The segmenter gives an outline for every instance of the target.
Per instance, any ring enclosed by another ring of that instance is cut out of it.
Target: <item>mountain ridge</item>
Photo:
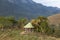
[[[0,0],[0,16],[15,16],[16,18],[19,18],[19,17],[25,17],[29,19],[38,17],[38,16],[48,16],[54,14],[60,13],[60,9],[59,8],[55,8],[55,7],[47,7],[41,4],[39,4],[34,2],[32,0],[28,0],[29,1],[25,0],[25,1],[27,1],[27,3],[26,2],[24,3],[24,2],[22,2],[22,0],[13,0],[13,1],[12,0]],[[12,2],[14,2],[12,3]],[[24,0],[23,0],[24,1]]]

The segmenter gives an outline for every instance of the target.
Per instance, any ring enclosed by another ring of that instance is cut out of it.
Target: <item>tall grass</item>
[[[19,30],[12,30],[8,31],[10,30],[6,30],[4,31],[0,31],[0,40],[60,40],[60,39],[54,37],[48,36],[46,36],[42,35],[44,36],[40,35],[41,36],[36,35],[33,33],[34,34],[30,33],[32,34],[23,35],[19,34],[22,32]]]

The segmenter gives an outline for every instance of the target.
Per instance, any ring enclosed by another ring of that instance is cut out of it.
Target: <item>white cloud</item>
[[[47,6],[59,7],[60,9],[60,0],[32,0],[38,3],[40,3]]]

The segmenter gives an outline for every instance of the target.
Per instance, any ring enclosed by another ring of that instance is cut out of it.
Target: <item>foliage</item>
[[[16,22],[17,21],[13,18],[15,17],[0,17],[0,28],[3,28],[1,27],[6,28],[10,28],[14,26]]]
[[[35,28],[36,33],[37,32],[41,32],[43,34],[52,34],[54,31],[54,29],[51,29],[48,24],[48,19],[45,17],[41,16],[36,19],[34,19],[33,18],[32,23]]]
[[[27,24],[28,20],[25,18],[20,18],[18,21],[18,28],[23,28],[23,26]]]
[[[49,25],[48,23],[48,19],[45,17],[41,16],[35,19],[33,19],[30,21],[34,27],[34,31],[37,32],[39,32],[43,34],[52,34],[53,36],[53,34],[57,36],[60,35],[60,33],[59,35],[60,31],[59,33],[60,30],[55,30],[58,29],[60,29],[60,24],[59,27],[53,25]],[[9,29],[11,29],[18,28],[23,30],[24,24],[25,26],[28,22],[28,19],[24,18],[19,18],[21,19],[15,20],[16,19],[12,16],[6,17],[0,16],[0,30]]]

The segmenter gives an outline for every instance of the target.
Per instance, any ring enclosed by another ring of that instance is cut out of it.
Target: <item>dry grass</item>
[[[60,40],[60,38],[50,37],[52,36],[40,35],[38,36],[37,34],[33,33],[26,35],[22,35],[20,34],[20,30],[15,30],[11,31],[5,30],[7,31],[2,32],[4,31],[0,31],[0,40]]]
[[[56,15],[49,16],[48,19],[50,24],[60,24],[60,14],[56,14]]]

